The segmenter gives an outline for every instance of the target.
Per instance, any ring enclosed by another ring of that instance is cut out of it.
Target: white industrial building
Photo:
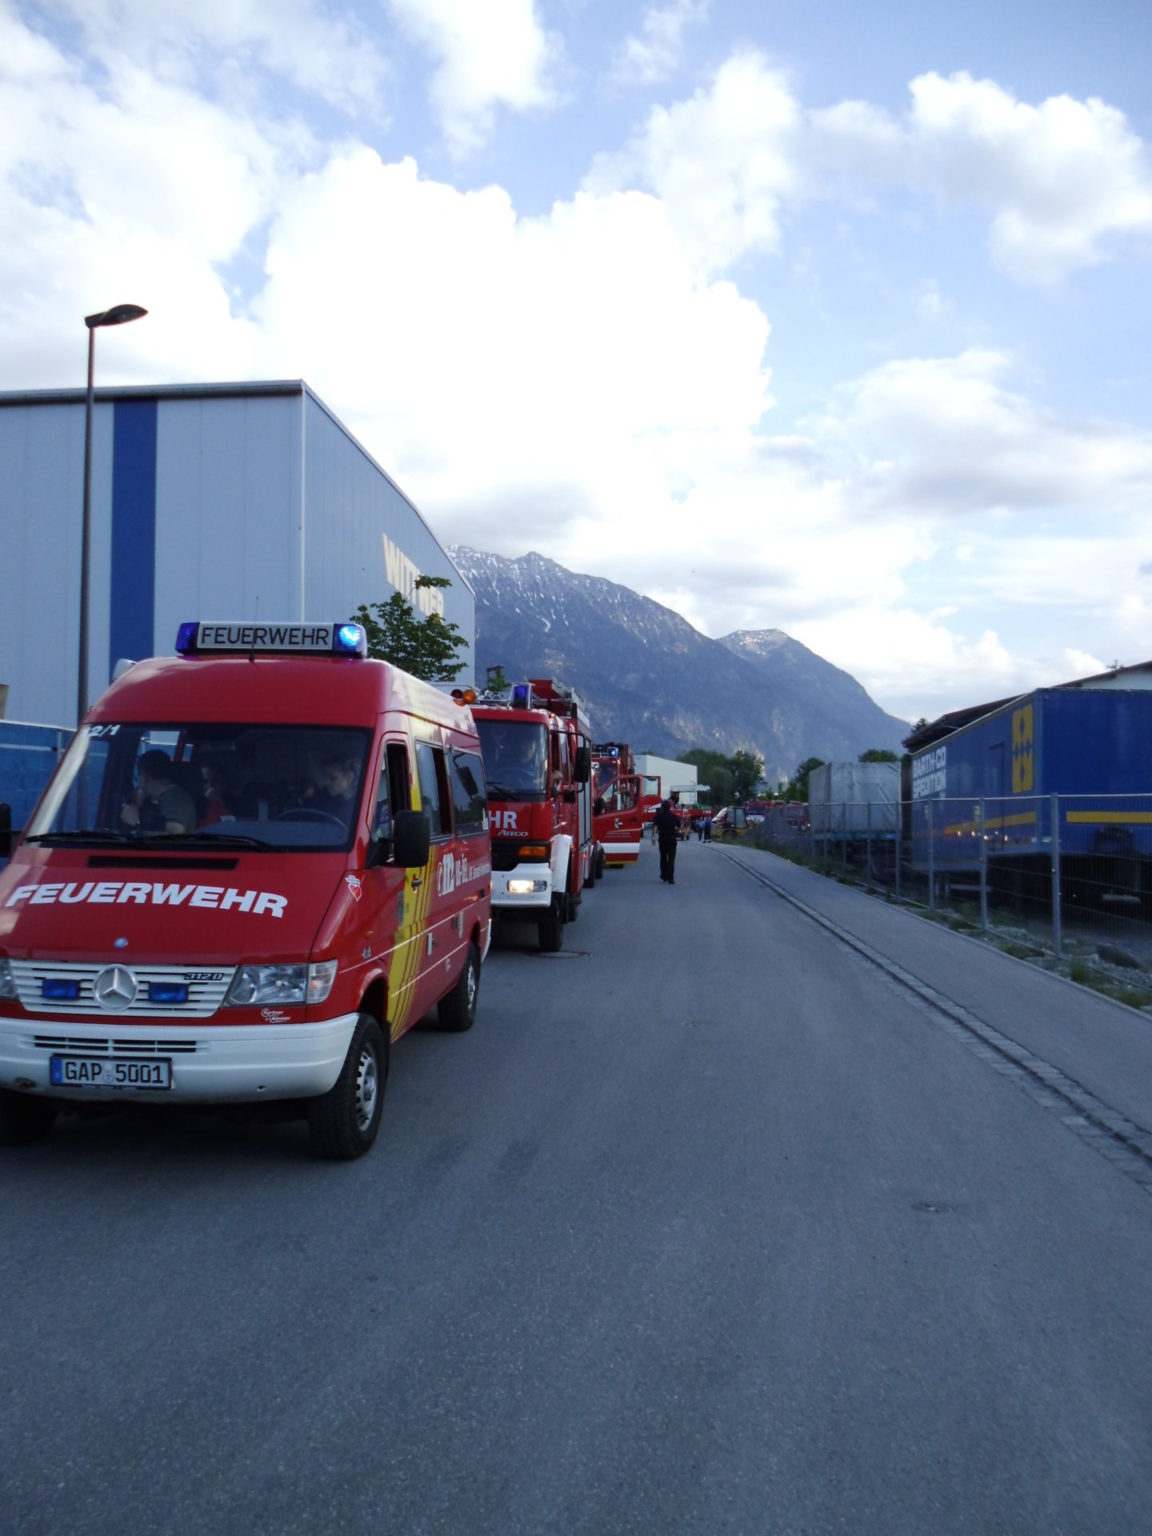
[[[635,759],[637,772],[644,775],[660,776],[661,782],[661,793],[665,798],[676,792],[682,805],[693,806],[697,805],[698,781],[697,766],[645,753],[637,753]]]
[[[397,590],[456,624],[467,643],[460,681],[471,680],[475,625],[474,593],[411,502],[303,381],[186,387],[97,389],[93,422],[88,695],[93,701],[104,690],[119,659],[172,653],[179,623],[194,619],[319,621],[350,617],[359,605],[385,601]],[[77,703],[85,413],[85,390],[0,393],[0,695],[8,719],[72,726]],[[419,574],[448,578],[449,589],[414,592]]]

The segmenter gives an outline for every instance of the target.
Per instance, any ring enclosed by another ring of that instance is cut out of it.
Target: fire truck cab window
[[[548,767],[546,727],[535,722],[497,719],[476,721],[481,741],[484,770],[488,791],[495,799],[528,800],[545,798]]]
[[[557,733],[552,736],[552,771],[559,774],[562,782],[566,783],[570,781],[571,777],[569,754],[569,745],[567,733]]]

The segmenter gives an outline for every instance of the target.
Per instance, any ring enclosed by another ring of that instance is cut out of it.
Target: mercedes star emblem
[[[117,965],[107,967],[96,976],[93,987],[94,997],[101,1008],[106,1011],[124,1011],[130,1007],[137,995],[137,981],[132,972],[124,967]]]

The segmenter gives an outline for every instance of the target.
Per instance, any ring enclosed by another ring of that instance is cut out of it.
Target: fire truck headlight
[[[9,1000],[17,1000],[17,991],[9,960],[0,956],[0,999]]]
[[[320,1004],[327,999],[335,979],[338,963],[333,960],[315,964],[271,964],[242,966],[238,968],[225,1000],[225,1006],[286,1005]]]
[[[510,879],[507,884],[507,890],[510,895],[525,895],[548,890],[549,881],[545,880],[519,879]]]

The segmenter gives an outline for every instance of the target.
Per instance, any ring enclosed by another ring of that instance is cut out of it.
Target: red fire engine
[[[593,746],[594,808],[594,826],[596,837],[603,846],[606,864],[611,868],[637,863],[642,830],[658,807],[661,799],[661,782],[659,776],[637,774],[631,746],[618,743],[604,743]]]
[[[487,786],[493,861],[492,906],[494,916],[523,918],[537,923],[540,949],[553,953],[561,948],[564,923],[576,919],[583,889],[596,881],[604,862],[592,829],[591,750],[580,699],[573,691],[551,680],[535,679],[514,685],[509,694],[483,694],[471,709],[480,738]]]

